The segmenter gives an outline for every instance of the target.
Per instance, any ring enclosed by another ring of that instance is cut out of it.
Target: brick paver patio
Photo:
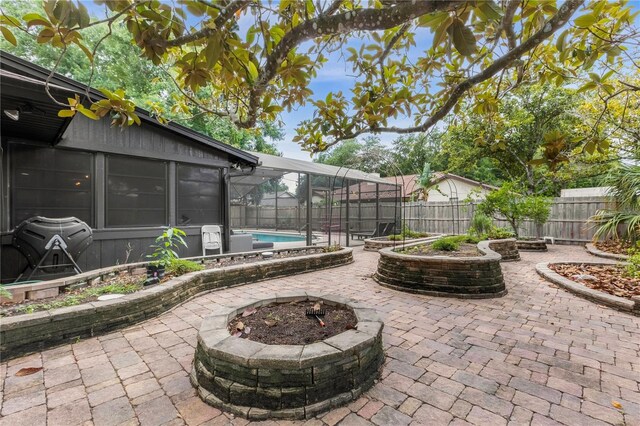
[[[548,253],[522,253],[522,262],[503,264],[509,294],[501,299],[464,300],[410,295],[381,288],[371,278],[379,255],[356,249],[354,265],[209,293],[201,296],[157,318],[128,329],[70,344],[1,364],[0,425],[151,425],[248,424],[246,420],[228,415],[201,402],[188,380],[198,326],[202,318],[219,307],[245,296],[260,297],[261,293],[293,288],[327,290],[365,302],[379,311],[385,322],[384,339],[387,357],[381,380],[359,400],[306,423],[313,425],[343,425],[469,424],[498,426],[503,424],[640,425],[640,318],[596,305],[550,285],[536,275],[534,268],[536,262],[561,259],[594,259],[580,247],[552,246]],[[44,370],[31,376],[14,377],[19,368],[43,366]]]

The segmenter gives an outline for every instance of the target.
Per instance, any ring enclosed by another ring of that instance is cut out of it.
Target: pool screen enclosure
[[[392,223],[397,233],[401,228],[401,203],[400,182],[390,181],[379,176],[344,167],[339,167],[259,153],[251,153],[259,157],[259,165],[254,168],[233,170],[230,180],[230,216],[232,229],[274,230],[299,233],[305,235],[307,244],[311,246],[314,234],[323,236],[322,241],[328,245],[337,244],[348,246],[352,244],[354,235],[372,233],[379,223]]]

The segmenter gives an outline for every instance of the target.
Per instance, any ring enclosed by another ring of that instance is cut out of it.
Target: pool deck
[[[383,339],[387,357],[380,381],[355,402],[304,422],[264,422],[260,424],[357,425],[605,425],[640,425],[640,318],[598,305],[560,289],[539,277],[534,270],[536,263],[561,260],[595,260],[582,247],[550,246],[548,253],[522,253],[522,261],[502,265],[509,294],[498,299],[467,300],[421,296],[384,289],[370,279],[378,260],[378,253],[354,250],[355,262],[348,266],[212,292],[198,297],[154,319],[123,330],[69,344],[0,364],[0,426],[31,425],[244,425],[249,423],[202,403],[188,379],[198,329],[203,317],[242,299],[293,288],[326,291],[356,299],[376,309],[385,322]],[[24,367],[44,367],[35,374],[19,377],[14,374]]]

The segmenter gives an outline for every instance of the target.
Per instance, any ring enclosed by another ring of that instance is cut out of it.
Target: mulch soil
[[[464,243],[459,245],[458,251],[451,251],[437,250],[432,248],[431,244],[428,244],[411,247],[400,252],[404,254],[422,256],[438,256],[461,257],[477,257],[482,256],[482,253],[478,250],[475,244]]]
[[[267,344],[298,345],[318,342],[341,333],[350,329],[357,329],[357,319],[352,309],[346,307],[321,304],[321,309],[325,310],[325,315],[319,318],[326,324],[323,328],[315,317],[309,317],[305,314],[307,309],[313,309],[316,302],[306,301],[276,304],[246,310],[231,321],[228,326],[230,333],[238,337]]]
[[[593,244],[600,250],[605,252],[617,254],[628,255],[628,251],[631,247],[631,244],[629,242],[617,240],[608,240],[604,241],[598,241]]]
[[[625,267],[620,265],[589,265],[585,264],[581,265],[571,264],[552,264],[548,267],[566,278],[592,289],[604,292],[616,296],[627,298],[640,295],[640,278],[630,278],[625,275]],[[596,279],[588,279],[577,277],[577,275],[586,275],[594,277]]]

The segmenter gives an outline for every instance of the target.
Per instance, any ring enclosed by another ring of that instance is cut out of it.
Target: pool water
[[[305,241],[307,237],[300,235],[285,234],[257,233],[251,232],[252,237],[261,242],[294,242]]]

